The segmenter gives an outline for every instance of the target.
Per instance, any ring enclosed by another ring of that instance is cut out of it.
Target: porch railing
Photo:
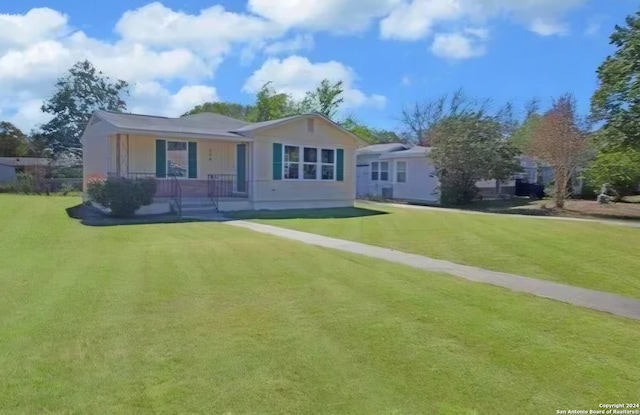
[[[249,184],[247,180],[239,179],[237,175],[233,174],[208,174],[207,178],[208,196],[215,201],[228,198],[237,199],[244,199],[248,198],[248,186]]]

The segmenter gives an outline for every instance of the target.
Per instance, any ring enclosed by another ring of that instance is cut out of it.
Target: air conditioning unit
[[[393,199],[393,187],[383,187],[382,190],[382,197],[385,199]]]

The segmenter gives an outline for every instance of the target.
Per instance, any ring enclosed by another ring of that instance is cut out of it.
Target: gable
[[[306,144],[320,146],[334,146],[355,149],[361,145],[354,136],[321,117],[301,117],[266,128],[254,131],[254,136],[257,141],[262,139],[273,140],[277,140],[288,143],[301,144]]]

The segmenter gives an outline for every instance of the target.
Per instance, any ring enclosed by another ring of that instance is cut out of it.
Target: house
[[[357,197],[361,198],[372,197],[429,203],[440,203],[439,186],[439,181],[435,174],[435,169],[428,157],[431,147],[415,146],[411,147],[401,143],[392,143],[368,146],[357,150],[356,154],[357,166]],[[484,180],[477,183],[481,195],[486,198],[512,196],[515,191],[515,180]]]
[[[17,173],[26,173],[34,175],[40,170],[43,170],[47,168],[49,164],[49,160],[45,158],[25,157],[0,157],[0,183],[5,182],[11,182],[15,181]]]
[[[355,150],[363,144],[360,139],[329,119],[319,114],[306,114],[265,122],[251,123],[212,113],[203,113],[177,118],[96,111],[91,118],[81,140],[83,148],[83,194],[87,201],[87,181],[91,176],[140,178],[151,177],[156,179],[157,187],[152,211],[156,214],[177,203],[178,192],[181,202],[195,202],[223,211],[261,209],[318,208],[353,206],[355,198]]]

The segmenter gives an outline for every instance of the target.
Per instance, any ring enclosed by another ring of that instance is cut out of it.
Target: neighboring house
[[[357,150],[357,194],[358,198],[377,197],[417,202],[440,203],[439,186],[439,181],[435,174],[435,168],[427,156],[432,149],[428,147],[416,146],[412,147],[399,143],[368,146]],[[503,195],[512,196],[515,191],[515,180],[485,180],[477,183],[481,196],[489,198]]]
[[[179,186],[182,199],[211,201],[220,211],[260,209],[315,208],[352,206],[355,199],[355,150],[364,142],[329,119],[319,114],[300,115],[267,122],[251,123],[212,113],[203,113],[177,118],[95,111],[82,137],[84,178],[84,199],[88,199],[86,190],[87,180],[90,176],[155,177],[158,185],[154,206],[160,211],[167,209]]]
[[[15,181],[17,173],[24,173],[33,174],[37,173],[39,169],[42,170],[46,168],[49,164],[49,160],[45,158],[21,157],[0,157],[0,182],[10,182]]]

